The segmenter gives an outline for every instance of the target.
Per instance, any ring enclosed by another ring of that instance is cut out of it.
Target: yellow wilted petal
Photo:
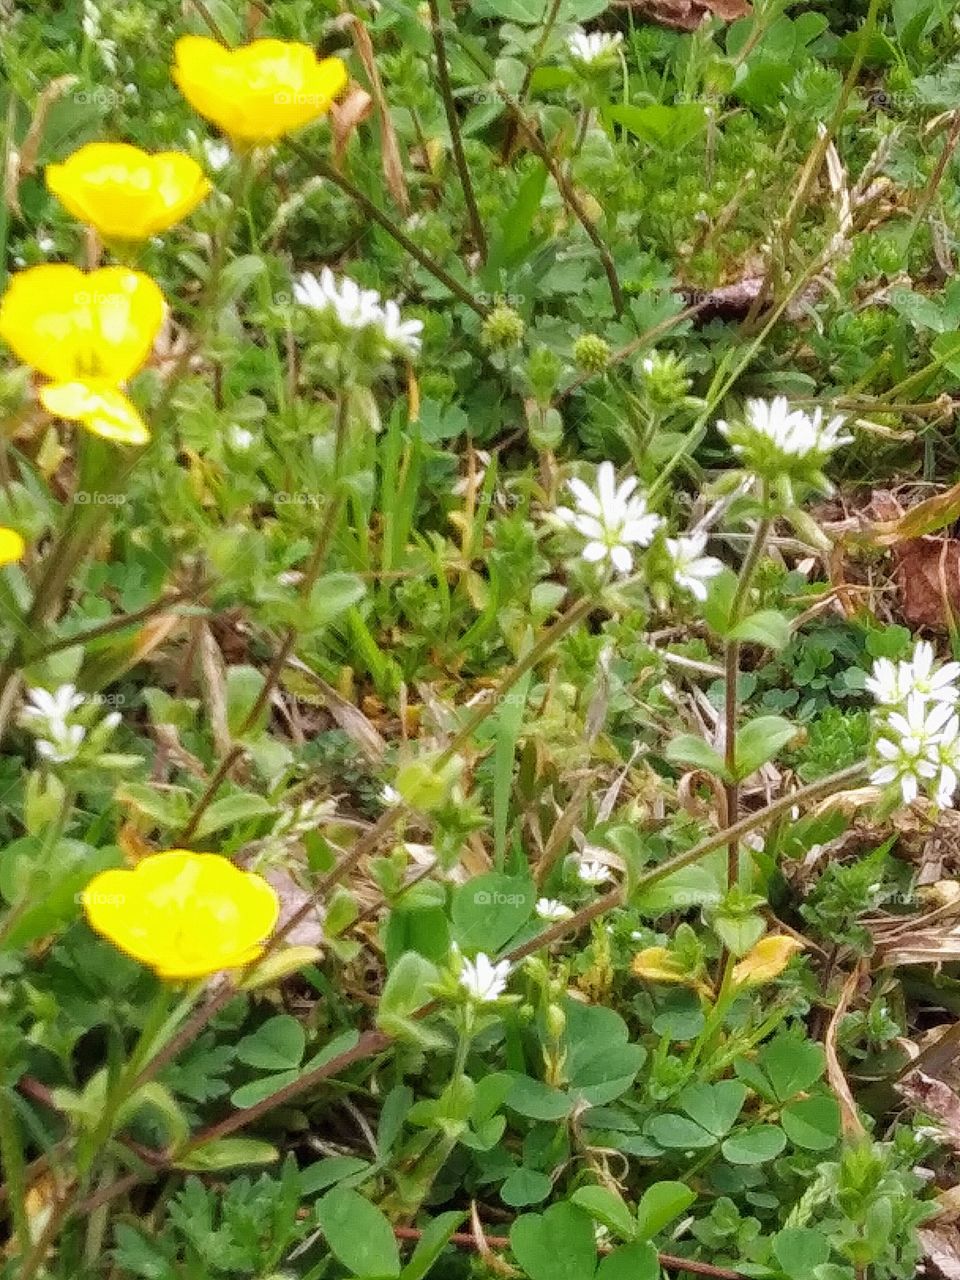
[[[22,362],[57,383],[100,382],[118,386],[136,373],[148,358],[163,322],[164,304],[162,292],[148,275],[119,267],[104,268],[87,273],[67,264],[47,264],[15,274],[0,302],[0,335]]]
[[[203,116],[215,124],[241,146],[272,141],[323,116],[347,82],[346,66],[338,57],[319,60],[310,45],[274,39],[261,39],[231,51],[209,37],[185,36],[177,40],[172,77],[186,99]]]
[[[83,894],[84,909],[90,926],[127,954],[154,969],[161,978],[185,980],[244,966],[257,958],[279,915],[279,901],[273,888],[259,875],[243,871],[220,855],[171,850],[144,858],[133,870],[118,869],[102,872],[91,880]]]
[[[25,552],[25,544],[21,535],[15,530],[5,527],[0,527],[0,566],[9,564],[20,560]]]
[[[734,968],[732,974],[732,984],[737,985],[756,985],[771,981],[777,977],[786,967],[793,955],[804,949],[802,943],[794,938],[782,935],[768,935],[759,941],[753,948]]]
[[[77,422],[96,435],[124,444],[141,445],[150,441],[150,432],[134,405],[123,393],[114,387],[75,382],[48,385],[40,389],[39,399],[48,412],[66,420]]]
[[[48,188],[74,217],[96,228],[106,240],[139,241],[167,230],[193,211],[213,188],[197,163],[185,154],[173,152],[151,154],[129,144],[89,143],[70,155],[64,163],[47,166],[45,177]]]
[[[704,994],[711,994],[711,988],[703,979],[683,967],[675,955],[665,947],[655,946],[643,950],[636,954],[631,963],[631,970],[637,976],[651,982],[671,983],[689,986]]]

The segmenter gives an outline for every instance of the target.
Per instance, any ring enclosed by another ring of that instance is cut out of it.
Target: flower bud
[[[560,1040],[566,1030],[566,1015],[560,1004],[552,1003],[547,1007],[546,1020],[548,1033],[552,1040],[556,1041]]]
[[[640,370],[644,388],[648,395],[655,405],[665,408],[678,405],[687,395],[690,385],[686,363],[670,352],[665,353],[653,352],[641,361]]]
[[[512,308],[505,306],[497,306],[486,316],[481,329],[481,343],[489,350],[504,350],[519,346],[523,339],[525,327],[522,317]]]
[[[611,354],[609,344],[598,335],[590,333],[581,335],[575,342],[573,350],[574,359],[577,365],[584,373],[600,373],[607,367]]]

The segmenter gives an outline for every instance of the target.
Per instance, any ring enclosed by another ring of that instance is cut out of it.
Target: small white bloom
[[[607,865],[598,861],[583,861],[579,863],[578,872],[580,880],[586,885],[597,886],[607,882],[612,879],[612,872]]]
[[[82,726],[51,722],[47,727],[50,738],[39,738],[36,744],[38,754],[54,763],[66,763],[74,760],[86,737],[86,731]]]
[[[330,268],[324,266],[319,277],[309,273],[301,273],[294,285],[294,298],[296,302],[311,309],[321,311],[332,311],[345,328],[361,329],[380,323],[382,314],[379,295],[375,290],[365,290],[348,277],[344,277],[338,282]]]
[[[772,449],[786,460],[821,459],[837,447],[851,442],[853,437],[841,433],[845,419],[840,415],[825,421],[822,409],[817,408],[811,416],[800,410],[792,410],[786,398],[779,396],[770,401],[751,399],[747,403],[743,427],[719,420],[717,427],[721,434],[730,439],[734,451],[747,457],[763,448]]]
[[[571,908],[558,900],[541,897],[535,904],[535,912],[540,919],[548,921],[560,921],[567,918],[573,914]]]
[[[880,705],[895,706],[904,702],[912,695],[918,695],[925,701],[955,704],[960,698],[960,691],[956,683],[960,674],[960,662],[950,662],[936,667],[933,646],[927,641],[917,642],[912,658],[895,663],[882,657],[875,662],[872,674],[864,683]]]
[[[938,777],[943,767],[940,758],[941,740],[952,714],[950,704],[938,703],[928,706],[920,695],[914,694],[908,698],[905,713],[895,712],[888,717],[887,730],[892,736],[880,738],[876,744],[876,755],[884,762],[871,776],[871,783],[883,786],[899,781],[904,804],[912,804],[922,790],[928,792],[932,781]],[[945,791],[949,779],[945,777],[943,787],[938,784],[938,791]]]
[[[666,538],[666,546],[672,560],[676,584],[680,587],[688,591],[699,601],[704,602],[707,597],[707,582],[723,570],[723,563],[715,557],[702,555],[707,543],[707,534],[680,535],[677,539]]]
[[[384,304],[381,328],[387,342],[412,358],[420,353],[423,322],[417,319],[403,320],[398,305],[391,299]]]
[[[647,511],[646,499],[641,495],[633,496],[638,483],[636,477],[629,477],[617,486],[614,465],[606,460],[597,468],[597,491],[591,490],[583,481],[576,479],[569,480],[569,487],[576,501],[576,509],[558,508],[556,516],[587,540],[582,552],[583,558],[592,563],[608,560],[616,571],[623,574],[630,573],[633,567],[632,546],[647,547],[662,522],[660,517]]]
[[[463,960],[459,978],[460,984],[472,999],[480,1003],[496,1001],[503,993],[512,968],[508,961],[492,962],[486,954],[481,952],[476,955],[475,961]]]
[[[610,59],[621,43],[623,38],[622,33],[593,32],[589,33],[578,27],[568,38],[567,43],[568,51],[572,59],[580,63],[587,65]]]
[[[887,658],[880,658],[874,662],[871,675],[865,681],[865,687],[873,696],[876,702],[883,706],[897,706],[903,704],[913,689],[912,669],[909,663],[901,662],[896,663]]]
[[[77,692],[73,684],[65,684],[58,687],[53,693],[41,688],[32,688],[27,691],[27,704],[21,712],[21,720],[29,722],[63,723],[69,715],[83,703],[84,695]]]
[[[415,319],[404,320],[398,305],[394,300],[381,301],[380,295],[376,290],[364,289],[347,276],[337,280],[330,268],[324,266],[319,277],[309,273],[302,273],[294,284],[294,298],[296,302],[313,310],[333,313],[344,328],[360,331],[376,328],[382,340],[389,348],[412,359],[420,353],[423,322]]]
[[[203,143],[203,151],[209,168],[215,172],[220,172],[229,164],[232,153],[228,144],[220,140],[207,138]]]
[[[253,432],[236,424],[231,424],[228,430],[228,440],[231,446],[236,450],[240,452],[246,451],[253,442],[254,438]]]

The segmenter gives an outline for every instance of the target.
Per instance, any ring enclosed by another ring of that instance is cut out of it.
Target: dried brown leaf
[[[329,113],[330,124],[334,145],[334,163],[338,169],[341,167],[350,138],[357,127],[370,116],[373,109],[373,98],[361,87],[352,83],[346,94],[331,106]]]
[[[372,42],[366,26],[354,17],[351,26],[354,45],[368,78],[380,125],[381,163],[387,187],[399,209],[406,215],[410,213],[410,204],[399,146],[380,77]]]
[[[936,1120],[942,1143],[960,1153],[960,1096],[944,1082],[917,1069],[908,1075],[896,1086],[902,1096],[916,1108],[930,1115]]]
[[[638,16],[676,29],[690,31],[695,30],[709,15],[728,22],[752,14],[751,5],[744,0],[619,0],[620,7],[626,7]]]
[[[862,1123],[848,1083],[840,1065],[836,1048],[838,1030],[861,977],[861,969],[859,965],[848,976],[824,1037],[824,1045],[828,1081],[837,1099],[840,1109],[842,1131],[849,1140],[865,1137],[866,1131]]]
[[[939,1226],[933,1227],[922,1227],[919,1231],[919,1239],[927,1265],[925,1269],[926,1274],[941,1277],[941,1280],[960,1280],[960,1232],[954,1226]]]
[[[900,594],[900,609],[904,622],[912,628],[923,627],[944,631],[949,629],[952,617],[960,611],[960,539],[924,537],[894,547],[897,582]]]

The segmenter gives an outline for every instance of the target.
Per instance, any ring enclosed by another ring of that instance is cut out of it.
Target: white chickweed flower
[[[73,684],[65,684],[58,687],[53,693],[41,688],[32,688],[27,691],[27,704],[21,712],[21,721],[38,724],[61,723],[84,702],[84,695],[77,692]]]
[[[472,961],[468,959],[463,960],[459,978],[460,984],[472,1000],[482,1003],[496,1001],[504,992],[512,968],[509,961],[492,962],[486,954],[481,952]]]
[[[702,555],[707,543],[707,534],[682,535],[676,539],[666,538],[666,545],[672,561],[675,580],[678,587],[688,591],[700,602],[706,601],[707,595],[707,582],[722,571],[724,565],[718,558]]]
[[[578,868],[578,876],[585,885],[598,886],[607,882],[612,879],[612,872],[607,865],[598,861],[581,861]]]
[[[929,793],[931,781],[939,778],[943,765],[940,755],[944,732],[951,720],[952,712],[950,705],[942,702],[929,706],[919,694],[912,694],[907,701],[905,711],[889,714],[885,731],[890,736],[881,736],[876,743],[876,755],[883,763],[871,776],[872,784],[884,786],[895,782],[899,783],[904,804],[912,804],[921,792]],[[937,791],[945,791],[950,778],[945,776],[943,786],[938,783]]]
[[[588,34],[582,28],[578,28],[568,37],[567,46],[570,57],[575,61],[585,65],[589,65],[610,60],[622,41],[622,33],[592,32]]]
[[[811,416],[800,410],[792,410],[786,398],[780,396],[770,401],[755,399],[747,401],[744,423],[732,425],[719,420],[717,429],[729,440],[734,451],[759,470],[779,459],[784,465],[806,461],[820,463],[835,447],[852,442],[852,436],[841,433],[845,419],[840,415],[825,421],[822,409],[817,408]]]
[[[573,914],[572,909],[558,900],[541,897],[535,904],[536,915],[543,920],[557,922],[567,918]]]
[[[960,699],[960,691],[955,683],[960,675],[960,662],[950,662],[936,668],[933,646],[928,641],[920,641],[915,647],[912,658],[895,663],[882,657],[874,663],[872,675],[865,680],[865,686],[879,704],[886,706],[895,706],[903,703],[913,694],[919,695],[924,701],[954,704]]]
[[[568,481],[576,502],[576,509],[558,508],[556,516],[587,540],[582,552],[583,558],[592,563],[608,560],[616,571],[627,575],[633,568],[632,546],[648,547],[661,523],[660,517],[647,511],[646,499],[641,495],[633,496],[638,483],[636,477],[629,477],[617,486],[614,465],[607,460],[597,468],[597,488],[595,492],[577,478]]]
[[[63,764],[74,760],[85,740],[86,730],[82,725],[70,725],[60,722],[50,722],[46,728],[49,738],[38,738],[36,745],[37,753],[52,763]]]
[[[332,313],[344,328],[358,331],[377,329],[385,345],[410,359],[419,355],[423,322],[416,319],[403,319],[399,306],[394,300],[381,301],[380,294],[375,290],[362,288],[346,275],[337,280],[330,268],[324,267],[318,277],[310,273],[302,273],[294,284],[294,301],[313,310]]]
[[[345,328],[360,329],[379,324],[382,316],[379,294],[374,290],[363,289],[347,276],[338,281],[329,267],[324,267],[319,277],[305,272],[300,275],[294,285],[294,300],[300,304],[316,311],[331,311]]]

